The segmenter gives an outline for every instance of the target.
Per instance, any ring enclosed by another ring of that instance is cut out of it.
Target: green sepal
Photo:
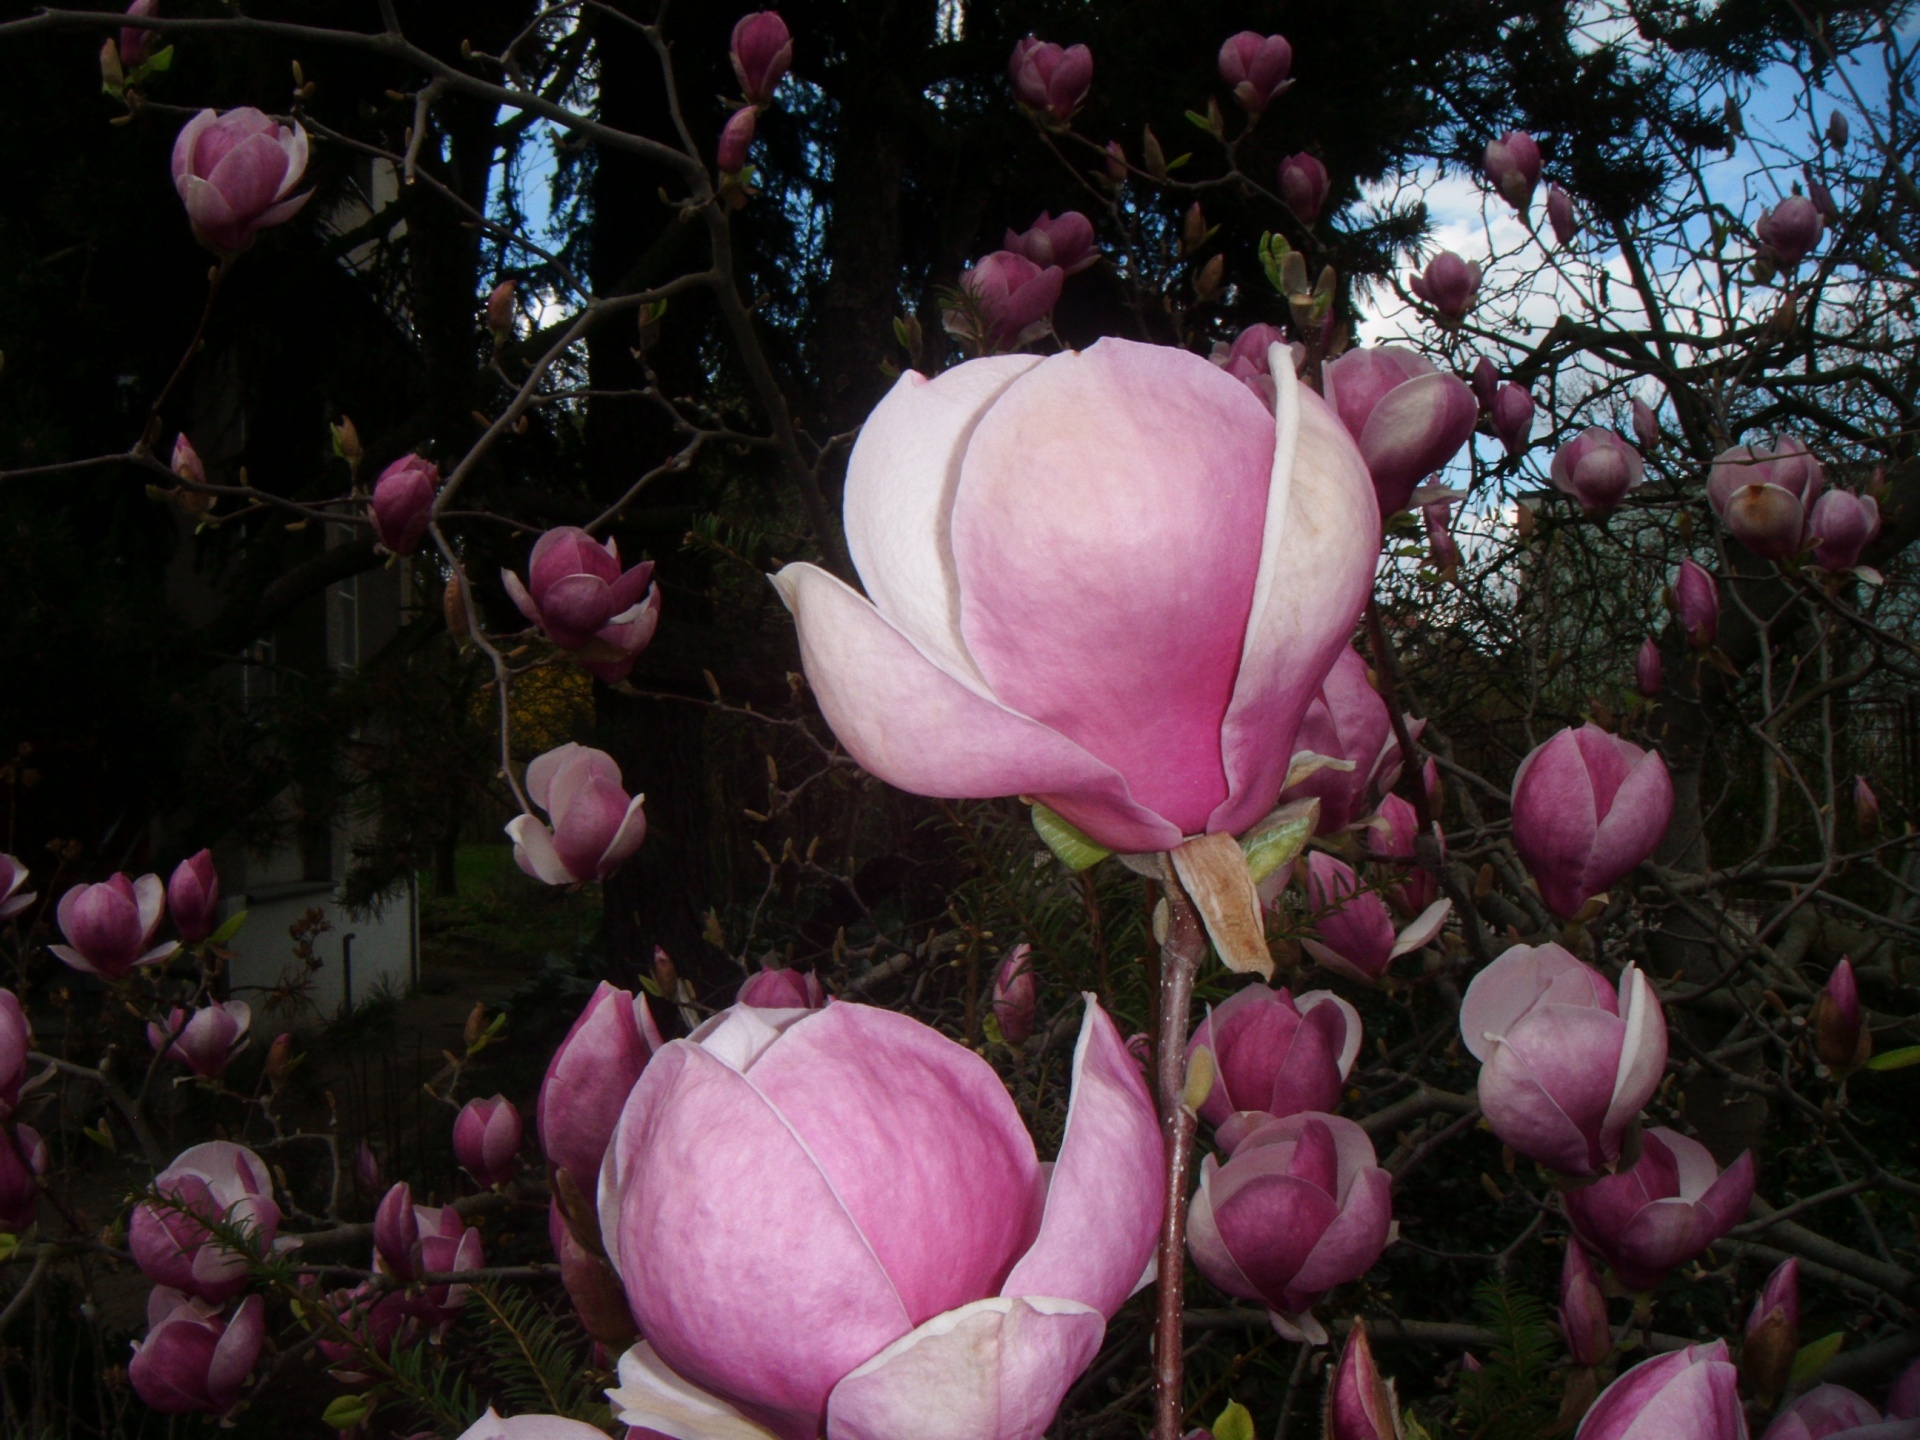
[[[371,1412],[372,1406],[366,1397],[358,1395],[343,1395],[336,1398],[328,1404],[321,1416],[322,1422],[330,1428],[339,1431],[349,1430],[363,1422]]]
[[[1099,845],[1046,806],[1036,802],[1031,807],[1032,821],[1036,832],[1056,857],[1073,872],[1083,871],[1110,855],[1111,851]]]
[[[1295,860],[1304,849],[1318,822],[1319,800],[1311,797],[1281,806],[1243,835],[1240,842],[1247,859],[1249,874],[1256,885]]]

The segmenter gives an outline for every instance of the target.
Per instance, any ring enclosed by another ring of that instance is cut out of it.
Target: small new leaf
[[[1839,1352],[1845,1340],[1845,1331],[1832,1333],[1801,1348],[1795,1357],[1790,1374],[1790,1385],[1795,1387],[1811,1383]]]
[[[1211,1429],[1214,1440],[1257,1440],[1251,1415],[1247,1408],[1237,1402],[1230,1402],[1213,1423]]]
[[[322,1421],[330,1428],[340,1431],[346,1431],[362,1423],[371,1412],[371,1406],[366,1397],[358,1395],[344,1395],[335,1398],[322,1413]]]
[[[209,944],[222,945],[230,941],[238,934],[248,919],[248,911],[242,910],[231,916],[218,927],[209,938]]]
[[[1084,871],[1111,854],[1043,804],[1035,803],[1031,808],[1033,827],[1055,856],[1073,872]]]
[[[1867,1063],[1866,1068],[1875,1071],[1889,1071],[1907,1068],[1920,1063],[1920,1046],[1910,1046],[1895,1049],[1873,1057]]]

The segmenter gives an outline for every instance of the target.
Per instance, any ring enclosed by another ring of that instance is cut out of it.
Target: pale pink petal
[[[1653,1095],[1664,1077],[1668,1048],[1668,1036],[1663,1011],[1644,975],[1630,963],[1622,977],[1620,988],[1621,1015],[1626,1027],[1614,1083],[1613,1097],[1602,1125],[1602,1133],[1622,1131]]]
[[[1451,900],[1442,898],[1428,907],[1399,934],[1390,953],[1390,958],[1395,958],[1418,949],[1430,942],[1439,934],[1451,910]]]
[[[649,1344],[642,1341],[623,1354],[618,1362],[618,1386],[606,1392],[616,1418],[623,1423],[659,1432],[676,1440],[772,1440],[781,1433],[758,1424],[721,1399],[695,1387],[669,1369]]]
[[[582,878],[571,873],[555,851],[550,830],[534,816],[520,815],[504,827],[513,842],[515,861],[524,872],[549,885],[573,884]]]

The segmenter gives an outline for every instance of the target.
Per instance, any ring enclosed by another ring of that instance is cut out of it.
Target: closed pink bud
[[[151,56],[157,37],[157,31],[142,27],[123,26],[118,33],[116,47],[123,70],[130,71],[145,63]],[[124,13],[130,17],[151,18],[158,14],[159,7],[158,0],[131,0]]]
[[[600,1179],[600,1231],[646,1341],[625,1353],[612,1403],[623,1424],[676,1433],[722,1433],[696,1420],[747,1410],[770,1435],[926,1436],[929,1396],[970,1416],[947,1433],[1037,1440],[1070,1386],[1099,1351],[1107,1320],[1129,1297],[1152,1255],[1162,1215],[1163,1143],[1145,1082],[1111,1022],[1090,1000],[1075,1055],[1062,1152],[1048,1175],[1001,1080],[979,1056],[905,1015],[842,1001],[813,1012],[728,1009],[664,1050],[630,1097]]]
[[[164,1414],[208,1413],[223,1416],[240,1401],[265,1340],[265,1303],[261,1296],[250,1296],[225,1318],[213,1307],[165,1290],[156,1290],[149,1308],[149,1330],[143,1341],[136,1342],[126,1375],[135,1392],[151,1408]]]
[[[1454,580],[1463,557],[1458,545],[1451,533],[1448,522],[1452,506],[1448,502],[1437,502],[1422,507],[1423,524],[1428,536],[1430,563],[1448,581]]]
[[[644,796],[629,797],[622,784],[619,768],[607,753],[570,742],[535,759],[526,768],[526,791],[533,804],[548,813],[547,825],[529,813],[517,817],[504,828],[514,843],[514,860],[524,872],[552,886],[604,880],[638,849],[645,837]]]
[[[1557,184],[1551,184],[1548,189],[1546,209],[1551,228],[1558,244],[1563,247],[1569,244],[1578,233],[1578,224],[1570,194]]]
[[[1266,1120],[1309,1111],[1330,1112],[1336,1109],[1362,1042],[1362,1023],[1355,1008],[1329,991],[1311,991],[1294,998],[1285,987],[1276,991],[1263,984],[1249,984],[1215,1008],[1194,1029],[1187,1046],[1189,1059],[1204,1046],[1213,1056],[1215,1082],[1199,1110],[1200,1117],[1218,1129],[1239,1116],[1238,1131],[1243,1134]]]
[[[1401,1440],[1398,1407],[1391,1382],[1383,1380],[1374,1359],[1363,1321],[1355,1317],[1330,1383],[1324,1431],[1325,1440]]]
[[[1470,376],[1470,383],[1482,413],[1490,414],[1500,385],[1498,369],[1489,357],[1482,355],[1477,360]]]
[[[736,995],[736,1003],[768,1009],[818,1009],[826,1003],[825,991],[816,972],[769,968],[761,970],[743,983]]]
[[[757,111],[751,105],[738,108],[724,125],[717,145],[716,162],[722,174],[738,174],[747,166],[748,151],[754,137]]]
[[[1367,1273],[1391,1237],[1391,1178],[1378,1166],[1371,1140],[1357,1124],[1337,1116],[1307,1112],[1270,1121],[1245,1136],[1224,1166],[1208,1155],[1189,1212],[1188,1243],[1195,1265],[1208,1280],[1231,1296],[1265,1305],[1277,1330],[1286,1338],[1325,1343],[1326,1331],[1309,1312],[1324,1292]]]
[[[1808,188],[1808,196],[1823,220],[1829,226],[1837,224],[1840,218],[1837,205],[1828,186],[1818,181],[1811,181]]]
[[[1663,663],[1658,644],[1652,637],[1648,637],[1636,655],[1635,668],[1635,687],[1642,696],[1650,699],[1659,696],[1663,680]]]
[[[18,1123],[8,1128],[0,1128],[0,1234],[24,1231],[35,1223],[40,1178],[48,1168],[49,1158],[45,1142],[35,1128]]]
[[[25,1080],[32,1040],[31,1026],[17,997],[12,991],[0,989],[0,1121],[8,1118],[18,1104]]]
[[[1401,914],[1414,917],[1431,906],[1438,897],[1438,877],[1417,863],[1417,817],[1412,805],[1397,795],[1386,795],[1376,815],[1366,823],[1363,831],[1370,856],[1391,864],[1391,872],[1400,878],[1386,891],[1390,901]],[[1437,805],[1437,768],[1431,758],[1427,764],[1430,805]],[[1438,821],[1433,822],[1433,835],[1441,857],[1447,850]]]
[[[1406,508],[1418,483],[1451,461],[1474,432],[1478,409],[1472,390],[1455,376],[1438,370],[1415,352],[1399,347],[1378,346],[1352,350],[1325,365],[1323,372],[1323,394],[1359,446],[1375,485],[1383,516]]]
[[[1443,322],[1459,323],[1473,307],[1482,278],[1481,266],[1468,262],[1452,252],[1442,252],[1430,261],[1422,272],[1409,276],[1408,284],[1414,295],[1437,311]]]
[[[1483,170],[1489,182],[1514,209],[1524,214],[1529,208],[1532,196],[1541,176],[1542,158],[1537,143],[1524,131],[1514,130],[1487,145],[1483,157]]]
[[[1652,451],[1658,447],[1661,437],[1656,411],[1644,401],[1636,396],[1631,403],[1631,423],[1637,444],[1643,453]]]
[[[1784,1390],[1791,1376],[1792,1365],[1799,1348],[1799,1314],[1798,1259],[1788,1258],[1772,1273],[1753,1307],[1746,1322],[1740,1360],[1741,1376],[1762,1400],[1770,1401]]]
[[[313,192],[291,193],[306,171],[308,135],[297,123],[289,128],[250,106],[218,113],[211,109],[201,110],[180,130],[172,152],[171,173],[198,240],[223,256],[237,253],[249,247],[260,230],[283,223],[303,207]]]
[[[252,1010],[244,1001],[229,1001],[204,1007],[190,1013],[177,1007],[172,1010],[166,1026],[150,1021],[146,1030],[151,1048],[206,1079],[224,1072],[233,1057],[246,1045]]]
[[[526,583],[514,572],[502,571],[502,584],[520,612],[588,672],[609,685],[627,678],[657,628],[661,602],[651,560],[623,569],[615,540],[600,541],[581,528],[568,526],[547,530],[533,545]]]
[[[1849,958],[1843,956],[1831,973],[1827,984],[1815,999],[1810,1019],[1816,1053],[1823,1064],[1842,1078],[1861,1068],[1872,1055],[1872,1037],[1867,1027],[1854,972]]]
[[[515,328],[517,283],[514,279],[509,278],[500,281],[489,293],[484,309],[485,322],[488,330],[497,336],[511,335]]]
[[[178,942],[153,943],[165,911],[165,888],[157,875],[147,874],[135,879],[119,873],[100,883],[75,885],[59,901],[55,915],[67,944],[48,947],[68,966],[110,981],[123,977],[135,968],[164,961],[178,949]]]
[[[1735,446],[1719,454],[1712,463],[1708,483],[1708,499],[1729,530],[1750,550],[1766,559],[1782,559],[1797,554],[1806,544],[1807,517],[1824,487],[1824,471],[1803,442],[1788,434],[1780,437],[1773,451],[1751,446]]]
[[[419,1268],[418,1250],[420,1238],[418,1208],[413,1204],[410,1186],[405,1182],[398,1182],[390,1188],[377,1208],[373,1225],[373,1236],[377,1268],[401,1282],[412,1281]]]
[[[183,941],[194,945],[206,939],[217,926],[220,889],[218,877],[210,851],[203,849],[179,863],[170,877],[167,888],[167,902],[177,931]]]
[[[1292,781],[1280,794],[1281,804],[1314,797],[1320,801],[1317,834],[1328,835],[1343,830],[1369,813],[1378,792],[1390,788],[1403,762],[1387,706],[1369,681],[1366,661],[1349,647],[1341,648],[1297,730],[1290,766]]]
[[[1559,1323],[1570,1357],[1576,1365],[1596,1367],[1606,1362],[1614,1347],[1605,1298],[1592,1265],[1577,1240],[1568,1239],[1559,1288]]]
[[[260,1157],[242,1146],[215,1140],[188,1148],[154,1179],[152,1188],[163,1203],[145,1200],[134,1207],[129,1226],[129,1248],[136,1263],[151,1281],[212,1302],[223,1302],[247,1286],[249,1254],[231,1247],[225,1237],[216,1237],[208,1226],[216,1223],[246,1236],[246,1250],[257,1256],[271,1248],[282,1216],[272,1197],[272,1177]]]
[[[433,503],[442,479],[436,464],[416,454],[408,454],[395,461],[383,470],[374,487],[369,511],[377,541],[394,555],[411,555],[431,523]]]
[[[483,1187],[497,1187],[512,1177],[523,1138],[523,1125],[517,1108],[503,1096],[471,1099],[459,1112],[453,1128],[453,1146],[456,1160]]]
[[[1859,563],[1862,551],[1879,534],[1881,519],[1877,503],[1873,497],[1838,489],[1829,489],[1822,493],[1812,507],[1808,522],[1808,540],[1815,546],[1815,560],[1824,569],[1837,572],[1850,569]]]
[[[1477,1091],[1490,1129],[1516,1152],[1572,1176],[1599,1174],[1619,1159],[1626,1131],[1662,1080],[1667,1053],[1667,1032],[1662,1010],[1644,976],[1631,964],[1623,974],[1617,994],[1602,975],[1556,944],[1511,947],[1473,978],[1463,999],[1459,1023],[1465,1048],[1482,1062]]]
[[[791,65],[793,50],[789,29],[776,11],[764,10],[741,17],[732,31],[729,58],[744,95],[753,105],[763,107],[770,103],[777,86]]]
[[[992,990],[992,1006],[1002,1034],[1010,1045],[1022,1045],[1031,1035],[1035,1024],[1037,1004],[1037,981],[1032,968],[1030,944],[1023,942],[1012,947],[995,973]]]
[[[1273,345],[1280,345],[1295,363],[1296,372],[1303,349],[1297,342],[1289,343],[1283,331],[1271,324],[1257,323],[1240,331],[1228,346],[1216,345],[1210,358],[1244,383],[1270,407],[1274,402],[1275,387],[1271,372],[1271,354]]]
[[[1290,43],[1280,35],[1263,36],[1251,30],[1235,34],[1223,43],[1218,56],[1218,69],[1222,81],[1231,88],[1236,99],[1250,115],[1258,115],[1293,83],[1289,78],[1292,56]]]
[[[1518,456],[1529,448],[1535,405],[1529,389],[1510,383],[1501,386],[1495,395],[1491,410],[1492,428],[1510,457]]]
[[[1068,276],[1082,272],[1098,262],[1100,254],[1092,222],[1081,212],[1067,211],[1056,217],[1043,210],[1026,232],[1006,231],[1003,244],[1005,250],[1022,255],[1039,267],[1057,266]]]
[[[1673,806],[1672,784],[1662,758],[1591,724],[1563,730],[1528,755],[1516,771],[1512,794],[1513,844],[1534,878],[1547,905],[1558,916],[1571,919],[1594,896],[1602,894],[1648,859],[1664,837]]]
[[[1314,155],[1298,151],[1281,162],[1278,173],[1278,185],[1281,198],[1304,225],[1312,226],[1322,213],[1330,190],[1330,177],[1326,168]]]
[[[1610,513],[1627,493],[1641,484],[1644,471],[1642,457],[1631,445],[1610,429],[1592,426],[1559,448],[1550,466],[1550,479],[1554,486],[1574,499],[1586,515],[1597,517]]]
[[[1562,1203],[1578,1234],[1610,1263],[1621,1283],[1633,1291],[1653,1290],[1669,1272],[1697,1257],[1746,1216],[1755,1183],[1752,1153],[1745,1150],[1723,1173],[1702,1144],[1661,1126],[1644,1131],[1641,1156],[1632,1168],[1603,1176],[1588,1187],[1563,1192]]]
[[[558,1201],[549,1206],[549,1235],[560,1266],[562,1283],[588,1336],[612,1350],[623,1350],[638,1337],[622,1283],[604,1258],[583,1246],[570,1230]]]
[[[1703,649],[1711,645],[1717,636],[1720,602],[1716,581],[1710,572],[1690,559],[1683,559],[1674,582],[1675,606],[1677,617],[1691,645]]]
[[[977,324],[980,339],[994,349],[1011,349],[1045,333],[1051,313],[1062,289],[1065,273],[1057,264],[1041,267],[1022,254],[1004,250],[988,255],[964,272],[959,283],[973,312],[964,318]],[[956,323],[950,315],[947,328],[953,329]]]
[[[1877,796],[1864,775],[1856,775],[1853,790],[1856,825],[1863,836],[1870,838],[1878,832],[1881,816],[1881,808]]]
[[[1081,43],[1067,48],[1029,36],[1017,43],[1008,66],[1016,98],[1024,105],[1060,125],[1068,121],[1084,101],[1090,89],[1094,62],[1089,49]]]
[[[1376,984],[1385,974],[1393,960],[1431,942],[1443,927],[1451,901],[1437,901],[1397,933],[1383,897],[1373,891],[1360,891],[1355,873],[1346,863],[1325,852],[1316,850],[1308,858],[1307,901],[1310,919],[1317,937],[1303,940],[1303,946],[1321,966],[1366,984]]]
[[[180,479],[196,484],[205,484],[207,479],[201,458],[185,433],[181,432],[176,437],[170,460],[170,470]]]
[[[30,873],[27,867],[11,854],[0,853],[0,921],[8,920],[21,913],[37,899],[37,893],[24,890]]]
[[[1776,1416],[1761,1440],[1910,1440],[1920,1433],[1920,1424],[1884,1424],[1882,1415],[1868,1400],[1845,1387],[1824,1383],[1802,1394]]]
[[[1703,1346],[1691,1346],[1646,1360],[1627,1371],[1601,1394],[1579,1426],[1574,1440],[1715,1440],[1749,1440],[1738,1390],[1738,1377],[1722,1340]]]
[[[621,990],[601,981],[551,1060],[541,1088],[536,1115],[540,1142],[552,1166],[568,1171],[582,1191],[591,1197],[604,1155],[626,1099],[651,1057],[664,1044],[644,996]]]
[[[362,1140],[357,1147],[354,1158],[354,1175],[357,1187],[364,1193],[370,1195],[380,1189],[382,1174],[378,1159],[368,1141]]]
[[[1819,210],[1809,198],[1792,194],[1770,210],[1764,210],[1755,227],[1755,232],[1767,256],[1782,269],[1792,269],[1818,245],[1826,224]]]
[[[1920,1360],[1915,1360],[1907,1366],[1896,1380],[1889,1394],[1886,1411],[1887,1417],[1905,1419],[1920,1418]]]

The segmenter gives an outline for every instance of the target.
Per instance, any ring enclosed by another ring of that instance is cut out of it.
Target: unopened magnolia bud
[[[1798,1261],[1790,1258],[1773,1271],[1747,1319],[1740,1360],[1740,1376],[1763,1402],[1770,1404],[1788,1385],[1799,1343]]]
[[[1636,397],[1632,400],[1631,421],[1636,440],[1643,452],[1651,452],[1659,444],[1660,434],[1656,413],[1646,402]]]
[[[342,415],[338,422],[330,426],[335,454],[347,461],[350,466],[357,466],[364,454],[363,446],[354,423],[349,416]]]
[[[1207,236],[1207,223],[1201,204],[1196,201],[1187,211],[1184,217],[1182,233],[1182,246],[1185,253],[1191,253],[1204,244]]]
[[[716,156],[718,167],[723,174],[736,174],[745,169],[749,147],[753,139],[757,112],[751,105],[736,110],[726,123],[719,139]]]
[[[485,318],[488,330],[497,336],[509,335],[514,331],[515,317],[516,282],[511,277],[498,283],[490,293],[485,305]]]
[[[1863,1066],[1872,1055],[1871,1035],[1865,1024],[1856,982],[1849,958],[1843,957],[1833,970],[1826,986],[1815,999],[1811,1017],[1816,1055],[1837,1077],[1844,1078]]]
[[[283,1032],[275,1038],[270,1047],[265,1064],[265,1071],[272,1085],[277,1087],[283,1084],[292,1067],[293,1061],[292,1039],[290,1034]]]
[[[1848,119],[1843,112],[1836,110],[1831,113],[1826,132],[1827,141],[1836,151],[1844,150],[1848,142],[1850,130]]]
[[[1197,299],[1203,302],[1210,302],[1219,296],[1224,288],[1225,257],[1221,254],[1215,254],[1201,268],[1194,280],[1194,288]]]
[[[1854,799],[1856,823],[1862,836],[1870,838],[1878,832],[1881,818],[1880,805],[1876,795],[1864,775],[1856,775],[1854,787]]]
[[[1129,174],[1129,164],[1123,147],[1118,141],[1109,141],[1106,146],[1105,172],[1109,180],[1117,185],[1125,182]]]
[[[1557,243],[1564,247],[1570,243],[1578,233],[1578,225],[1570,195],[1558,184],[1549,185],[1547,204],[1547,212]]]
[[[1652,637],[1648,637],[1639,651],[1635,664],[1636,687],[1642,696],[1650,699],[1657,697],[1660,692],[1663,676],[1663,662],[1657,643]]]
[[[469,1050],[485,1036],[489,1024],[485,1004],[477,1001],[469,1013],[464,1026],[463,1039]]]
[[[662,947],[656,946],[653,956],[652,967],[652,975],[663,997],[672,1000],[678,996],[679,979],[676,966],[667,952]]]

